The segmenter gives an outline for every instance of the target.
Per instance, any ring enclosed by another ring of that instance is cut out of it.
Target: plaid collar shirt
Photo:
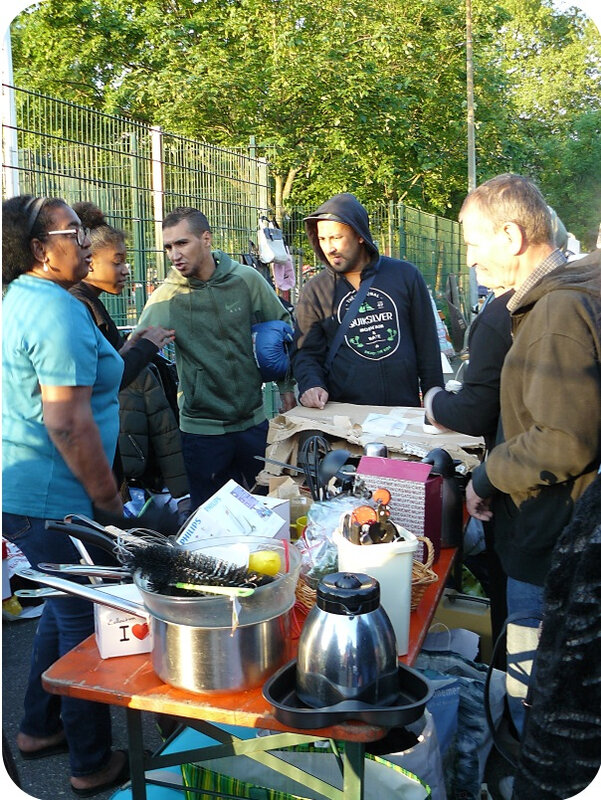
[[[520,306],[522,301],[531,289],[544,277],[551,272],[567,262],[565,255],[559,249],[555,249],[552,253],[539,264],[515,292],[508,302],[507,307],[510,313],[514,313]]]

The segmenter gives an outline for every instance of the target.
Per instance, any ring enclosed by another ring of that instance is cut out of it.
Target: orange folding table
[[[43,675],[43,684],[48,692],[126,707],[131,774],[131,800],[146,800],[146,771],[180,764],[233,755],[246,755],[264,763],[272,769],[278,769],[276,756],[266,751],[321,739],[345,742],[342,756],[343,789],[335,788],[285,762],[280,772],[290,776],[292,771],[307,786],[334,800],[362,800],[364,785],[364,759],[366,743],[384,738],[387,728],[350,721],[317,730],[292,729],[279,722],[272,707],[263,696],[261,688],[246,691],[215,693],[194,693],[165,684],[153,670],[149,653],[101,659],[93,635],[52,665]],[[206,733],[218,741],[217,745],[177,753],[145,755],[141,715],[143,711],[178,716],[189,726]],[[429,628],[454,560],[456,549],[442,549],[439,559],[432,567],[440,579],[428,586],[417,608],[410,616],[409,652],[399,660],[409,666],[413,665]],[[214,723],[270,730],[269,734],[242,740],[226,733]]]

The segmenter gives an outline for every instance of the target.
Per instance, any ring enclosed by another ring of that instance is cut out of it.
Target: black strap
[[[330,346],[324,366],[326,374],[330,371],[335,356],[339,348],[352,320],[354,319],[361,304],[365,298],[374,279],[379,266],[379,259],[371,275],[362,281],[338,328]]]

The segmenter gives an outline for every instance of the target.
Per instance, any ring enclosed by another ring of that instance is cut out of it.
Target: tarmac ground
[[[15,741],[22,714],[22,706],[26,688],[32,643],[38,618],[9,621],[3,619],[2,630],[2,727],[4,744],[8,746],[20,785],[21,792],[5,771],[1,783],[3,800],[26,800],[31,797],[40,800],[58,800],[75,797],[71,790],[69,779],[70,772],[68,753],[31,761],[24,761],[19,754]],[[111,706],[114,749],[127,749],[127,736],[125,708]],[[158,747],[162,741],[157,729],[155,714],[143,713],[143,725],[145,746],[150,749]],[[113,788],[95,795],[95,800],[108,800],[117,790]]]

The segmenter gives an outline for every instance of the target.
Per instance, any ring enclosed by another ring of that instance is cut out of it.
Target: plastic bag
[[[434,718],[427,709],[424,714],[425,723],[419,732],[418,741],[413,747],[400,752],[385,754],[385,759],[420,777],[423,782],[429,785],[432,797],[436,800],[447,800],[441,755]],[[410,730],[413,726],[407,726]]]
[[[484,695],[487,665],[468,660],[451,651],[431,652],[422,649],[416,661],[416,666],[428,679],[445,682],[438,687],[446,690],[452,688],[451,680],[456,682],[459,695],[456,730],[451,745],[446,743],[445,774],[447,790],[450,797],[460,797],[464,800],[479,800],[486,762],[492,746],[492,738],[486,718],[484,707]],[[490,707],[493,724],[498,725],[503,711],[505,694],[505,673],[495,669],[492,674],[490,689]],[[433,697],[426,706],[434,717],[442,751],[442,737],[437,720],[436,689]],[[445,725],[453,724],[449,716],[452,712],[451,705],[447,703]]]
[[[266,264],[274,262],[286,264],[290,255],[284,241],[282,232],[273,221],[269,221],[266,217],[261,217],[259,221],[259,225],[257,233],[259,253],[259,257],[262,262]]]
[[[315,588],[322,576],[337,571],[338,555],[337,548],[333,540],[333,532],[339,528],[341,517],[358,506],[365,504],[366,500],[353,495],[344,494],[327,501],[313,503],[309,509],[307,523],[303,535],[296,544],[301,552],[301,574],[309,586]]]
[[[289,290],[295,286],[296,279],[292,257],[289,253],[286,262],[281,262],[275,261],[273,265],[273,279],[276,287],[283,291]]]
[[[317,799],[323,796],[304,782],[300,783],[272,771],[265,765],[244,756],[236,756],[210,760],[197,764],[181,765],[185,785],[199,789],[212,790],[204,794],[194,795],[202,800],[209,800],[212,792],[245,798],[266,798],[273,800]],[[423,780],[404,767],[395,764],[386,757],[375,756],[365,753],[364,800],[381,800],[386,797],[398,800],[427,800],[432,797],[429,787]],[[332,751],[328,741],[271,751],[279,759],[300,768],[305,772],[342,790],[342,780],[337,757]],[[340,747],[345,747],[342,741]]]

